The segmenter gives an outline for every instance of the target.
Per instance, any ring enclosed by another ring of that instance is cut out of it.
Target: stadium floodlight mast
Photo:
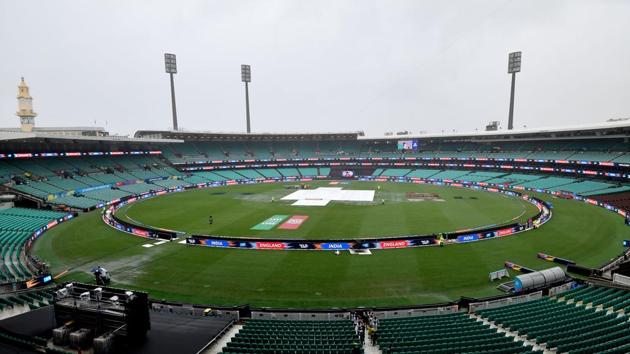
[[[512,74],[511,83],[511,90],[509,110],[508,130],[513,130],[513,114],[514,106],[515,84],[515,77],[516,73],[521,71],[521,58],[522,54],[521,51],[509,53],[508,68],[508,73]]]
[[[250,120],[249,95],[248,90],[248,85],[251,80],[251,69],[250,65],[242,64],[241,67],[241,81],[245,83],[245,89],[246,111],[246,127],[248,135],[251,131]]]
[[[173,126],[173,130],[177,131],[178,129],[177,116],[175,96],[174,81],[173,74],[177,74],[176,55],[174,54],[166,53],[164,54],[165,64],[165,70],[170,76],[171,97],[172,111]]]

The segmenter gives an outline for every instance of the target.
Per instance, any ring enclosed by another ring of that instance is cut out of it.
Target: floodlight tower
[[[176,55],[167,53],[164,54],[165,64],[165,70],[170,76],[171,98],[172,108],[173,130],[177,131],[178,129],[177,116],[175,96],[174,81],[174,77],[173,75],[177,73]]]
[[[513,112],[514,106],[515,84],[515,77],[516,73],[521,71],[521,54],[523,54],[519,51],[515,52],[509,53],[508,69],[508,73],[512,74],[511,83],[511,90],[509,110],[508,130],[513,130]]]
[[[249,98],[248,87],[249,82],[251,82],[251,69],[250,65],[242,64],[241,67],[241,81],[245,83],[245,88],[246,110],[246,127],[248,135],[251,132],[250,119]]]

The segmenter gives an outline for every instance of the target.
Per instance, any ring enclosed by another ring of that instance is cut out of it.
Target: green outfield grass
[[[90,268],[98,264],[110,270],[115,286],[146,290],[154,298],[166,298],[177,301],[223,305],[250,304],[256,306],[287,307],[329,307],[406,305],[454,300],[462,296],[478,297],[500,294],[488,280],[488,272],[500,269],[506,259],[538,270],[555,265],[535,258],[538,251],[573,260],[584,266],[599,266],[622,251],[621,240],[630,238],[630,228],[624,225],[622,218],[601,208],[574,201],[543,196],[554,204],[554,217],[540,229],[503,238],[443,247],[372,251],[372,256],[353,256],[345,252],[338,256],[331,252],[315,251],[266,251],[223,249],[189,246],[173,243],[147,248],[141,246],[151,241],[116,231],[101,221],[99,211],[88,213],[51,230],[35,243],[33,253],[48,262],[55,274],[68,270],[61,280],[91,281]],[[382,184],[382,194],[392,198],[383,206],[333,205],[310,211],[290,212],[312,216],[296,234],[302,237],[314,237],[330,230],[337,235],[346,235],[356,228],[357,234],[369,234],[443,231],[481,225],[515,215],[509,208],[521,209],[520,201],[495,194],[448,187],[418,186],[407,184]],[[248,235],[267,236],[276,232],[251,234],[250,226],[288,206],[250,200],[257,195],[268,196],[281,185],[256,185],[221,188],[178,193],[149,200],[124,211],[146,223],[169,228],[208,232],[206,209],[211,199],[221,200],[214,214],[217,230],[244,230]],[[395,194],[410,188],[434,187],[446,202],[395,202]],[[347,208],[357,219],[349,221],[337,215]],[[165,205],[180,217],[171,218],[159,213]],[[239,217],[218,225],[229,213],[239,209]],[[433,223],[424,216],[431,213],[442,219]],[[454,196],[466,197],[471,193],[479,199],[448,199]],[[346,187],[367,189],[368,184],[357,183]],[[183,202],[199,203],[184,208]],[[325,209],[332,207],[337,211],[328,213]],[[221,216],[223,204],[226,214]],[[228,194],[212,194],[222,191]]]
[[[134,203],[121,209],[116,215],[132,222],[191,233],[262,237],[314,239],[346,238],[437,233],[514,222],[514,218],[520,222],[537,213],[535,206],[521,199],[500,194],[463,188],[447,188],[439,186],[402,183],[387,183],[353,182],[348,185],[336,185],[345,189],[376,190],[374,203],[332,202],[324,207],[302,206],[291,206],[292,201],[280,201],[281,198],[295,191],[287,188],[291,184],[259,184],[207,189],[198,189],[180,193],[175,193]],[[251,227],[274,215],[306,215],[310,218],[297,230],[287,230],[275,229],[267,231],[251,230]],[[436,193],[440,201],[419,201],[411,202],[406,199],[406,192]],[[307,184],[313,188],[329,186],[328,182],[316,182]],[[213,225],[209,225],[208,218],[213,215]]]

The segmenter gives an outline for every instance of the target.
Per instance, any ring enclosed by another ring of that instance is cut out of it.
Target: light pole
[[[509,53],[508,69],[508,73],[512,74],[511,83],[511,90],[509,110],[508,130],[513,130],[513,114],[514,106],[515,84],[515,76],[517,72],[520,72],[521,68],[521,54],[523,54],[520,51],[516,52]]]
[[[247,134],[251,133],[250,117],[249,98],[248,85],[251,80],[251,69],[250,65],[243,64],[241,67],[241,79],[245,84],[245,89],[246,111],[246,124]]]
[[[171,100],[172,108],[173,130],[178,131],[177,115],[175,95],[174,81],[174,77],[173,75],[177,73],[176,55],[167,53],[164,54],[165,64],[165,70],[170,76]]]

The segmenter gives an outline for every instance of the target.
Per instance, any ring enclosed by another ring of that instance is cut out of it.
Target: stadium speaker
[[[53,331],[53,344],[60,346],[64,346],[68,344],[69,340],[69,336],[71,331],[69,327],[63,326],[62,327],[56,328]]]

